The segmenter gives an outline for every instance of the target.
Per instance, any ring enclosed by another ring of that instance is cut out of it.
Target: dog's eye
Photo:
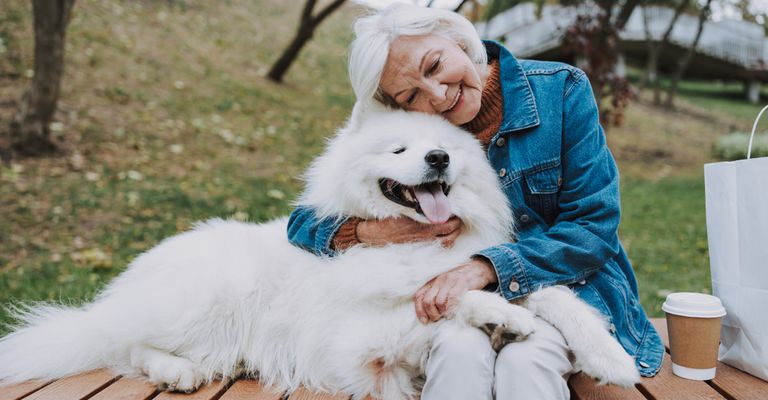
[[[403,153],[406,149],[405,147],[402,147],[397,149],[391,152],[394,154],[399,154]]]

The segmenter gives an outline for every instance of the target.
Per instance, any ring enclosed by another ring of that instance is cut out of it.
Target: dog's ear
[[[352,132],[358,132],[363,121],[372,114],[377,114],[384,113],[391,110],[391,109],[375,100],[372,99],[367,101],[357,101],[354,106],[348,122],[346,126],[346,130]]]

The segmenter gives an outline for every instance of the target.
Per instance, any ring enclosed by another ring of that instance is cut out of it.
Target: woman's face
[[[393,99],[403,109],[433,114],[440,114],[455,125],[461,125],[470,121],[477,115],[480,109],[482,91],[485,77],[480,74],[478,67],[453,40],[438,35],[427,35],[423,36],[401,36],[392,41],[380,84],[380,88]]]

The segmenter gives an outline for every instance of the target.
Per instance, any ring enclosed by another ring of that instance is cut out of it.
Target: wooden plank
[[[685,379],[675,376],[672,372],[671,360],[668,354],[665,353],[662,367],[658,374],[652,378],[641,378],[641,382],[639,388],[647,397],[654,399],[673,399],[678,400],[701,399],[723,399],[724,397],[704,381],[697,381]]]
[[[202,387],[196,391],[190,394],[174,392],[163,392],[153,399],[157,400],[206,400],[217,399],[227,390],[227,384],[223,381],[215,381]]]
[[[151,398],[158,392],[155,386],[143,380],[130,378],[122,378],[98,393],[89,400],[146,400]]]
[[[224,394],[220,400],[282,400],[282,392],[276,392],[266,388],[257,381],[253,380],[237,380]]]
[[[768,398],[768,382],[762,380],[750,374],[718,361],[717,366],[716,377],[708,383],[719,392],[724,394],[728,397],[738,400],[744,399],[749,400],[753,399],[760,400]],[[665,345],[668,349],[669,343],[666,326],[666,319],[653,319],[652,322],[659,332]]]
[[[568,382],[571,389],[572,398],[575,400],[613,400],[617,399],[628,400],[645,400],[646,398],[636,387],[628,388],[624,388],[612,385],[608,385],[598,386],[595,380],[582,373],[572,375]]]
[[[24,400],[79,400],[91,396],[118,379],[120,377],[107,370],[102,369],[64,378],[54,382],[29,396]]]
[[[666,318],[654,318],[650,320],[652,324],[656,329],[660,336],[665,347],[668,352],[669,346],[669,340],[667,326]]]
[[[717,367],[716,376],[713,380],[708,381],[711,386],[722,393],[727,393],[728,396],[736,400],[763,400],[768,398],[768,382],[762,380],[752,375],[723,363],[719,362]]]
[[[333,395],[326,393],[316,392],[312,392],[303,387],[301,387],[293,392],[292,392],[288,400],[347,400],[351,397],[345,394],[339,394]]]
[[[49,384],[51,381],[39,380],[32,381],[29,381],[8,387],[0,388],[0,400],[18,400],[32,393]]]

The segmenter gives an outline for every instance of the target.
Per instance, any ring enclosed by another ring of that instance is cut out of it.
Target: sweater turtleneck
[[[489,142],[498,131],[503,120],[503,97],[500,79],[500,64],[498,59],[492,59],[488,65],[488,76],[485,83],[481,97],[481,105],[479,113],[474,117],[476,118],[461,126],[473,134],[486,148]]]

